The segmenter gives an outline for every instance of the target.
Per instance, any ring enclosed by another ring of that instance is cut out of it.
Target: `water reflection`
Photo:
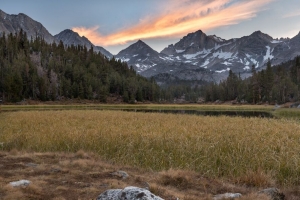
[[[180,114],[198,115],[201,116],[225,116],[238,117],[236,116],[245,117],[251,117],[270,118],[274,118],[274,116],[270,113],[266,112],[254,111],[211,111],[191,110],[158,110],[152,109],[154,110],[148,109],[125,109],[122,111],[134,112],[153,113],[161,113]]]

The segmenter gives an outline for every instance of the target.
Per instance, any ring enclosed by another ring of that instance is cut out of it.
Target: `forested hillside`
[[[270,61],[268,63],[266,69],[258,72],[256,71],[254,66],[252,66],[252,75],[250,78],[243,80],[237,75],[230,71],[229,76],[226,80],[218,84],[211,84],[205,88],[205,97],[206,101],[212,101],[221,100],[219,101],[237,100],[237,102],[243,101],[254,104],[261,103],[284,103],[292,101],[299,101],[300,85],[300,57],[296,57],[295,59],[286,63],[272,67]]]
[[[85,46],[76,46],[72,45],[67,47],[61,42],[58,44],[54,43],[50,44],[46,43],[43,38],[38,37],[34,39],[28,40],[26,33],[21,30],[18,34],[1,35],[0,42],[0,99],[5,102],[16,102],[24,99],[29,99],[45,101],[50,100],[58,100],[65,98],[93,99],[105,102],[108,96],[119,96],[124,102],[145,101],[157,101],[159,98],[159,88],[155,81],[150,81],[139,75],[125,63],[114,59],[109,60],[100,53],[95,53],[92,49],[88,50]]]
[[[280,104],[288,102],[295,102],[300,100],[300,56],[294,59],[276,66],[271,67],[271,61],[268,62],[266,69],[257,72],[255,66],[252,66],[252,76],[246,79],[242,79],[240,75],[233,73],[230,69],[229,74],[227,79],[218,83],[192,82],[178,82],[177,84],[173,83],[164,88],[161,94],[165,96],[161,97],[170,101],[175,98],[183,98],[187,102],[196,102],[200,99],[205,102],[222,102],[231,101],[238,103],[260,104],[261,103]]]

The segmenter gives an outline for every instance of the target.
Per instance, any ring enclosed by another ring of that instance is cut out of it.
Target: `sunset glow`
[[[83,27],[74,27],[71,29],[80,35],[88,38],[95,44],[105,46],[121,44],[140,39],[145,39],[163,37],[174,37],[201,29],[201,30],[205,31],[224,26],[233,25],[245,20],[248,20],[256,16],[257,12],[263,10],[265,5],[266,5],[274,0],[243,0],[241,1],[229,0],[199,1],[189,0],[169,0],[168,6],[163,13],[159,13],[154,16],[148,16],[140,20],[140,22],[133,26],[124,28],[118,31],[108,35],[100,35],[101,27],[97,26],[89,28]]]

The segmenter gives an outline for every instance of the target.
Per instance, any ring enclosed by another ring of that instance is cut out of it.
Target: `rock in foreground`
[[[10,185],[14,187],[27,186],[31,183],[29,180],[20,180],[18,181],[10,182]]]
[[[156,196],[149,191],[148,190],[136,187],[127,187],[122,190],[120,189],[114,189],[108,190],[101,194],[97,197],[97,200],[140,200],[164,200],[161,198]]]
[[[270,197],[271,197],[272,200],[285,200],[285,195],[282,193],[281,193],[279,189],[275,188],[267,188],[269,189],[265,189],[259,192],[260,193],[262,193],[268,195]]]
[[[224,194],[215,195],[214,197],[214,200],[228,199],[232,199],[241,197],[243,196],[239,193],[226,193]]]

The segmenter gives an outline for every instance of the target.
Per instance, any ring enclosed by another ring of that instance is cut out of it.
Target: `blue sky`
[[[177,42],[181,38],[190,32],[194,32],[200,29],[209,35],[216,35],[222,38],[227,39],[249,35],[256,30],[260,30],[275,38],[280,37],[292,37],[298,34],[300,30],[300,0],[125,0],[50,0],[1,0],[0,9],[9,14],[14,14],[23,13],[40,22],[47,28],[50,33],[54,35],[66,29],[72,29],[81,35],[85,35],[95,44],[103,47],[115,54],[125,48],[139,39],[144,41],[157,51],[160,51],[169,44]]]

